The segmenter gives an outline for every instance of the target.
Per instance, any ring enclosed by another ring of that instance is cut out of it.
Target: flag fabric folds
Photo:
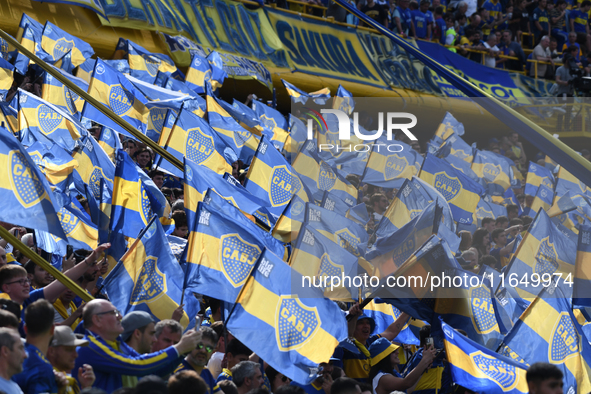
[[[56,214],[60,207],[54,197],[46,178],[16,138],[6,129],[0,127],[0,163],[2,182],[0,182],[0,194],[5,207],[0,214],[0,220],[26,227],[44,231],[63,239],[67,239]]]
[[[553,175],[551,171],[544,167],[530,161],[526,180],[526,184],[524,190],[524,194],[531,196],[535,196],[539,186],[542,184],[546,186],[549,190],[554,190],[554,186],[555,180]]]
[[[309,384],[317,377],[318,365],[329,360],[338,344],[348,336],[345,317],[336,304],[322,296],[321,290],[301,285],[301,275],[268,250],[264,250],[257,263],[254,272],[248,279],[243,290],[237,300],[235,308],[227,323],[228,328],[234,336],[278,371],[301,384]]]
[[[76,67],[92,56],[95,52],[90,45],[82,40],[66,32],[50,22],[48,20],[44,27],[42,36],[41,45],[42,49],[49,55],[49,60],[55,62],[61,59],[68,54],[70,54],[70,61],[72,66]]]
[[[110,300],[118,310],[125,314],[135,311],[142,311],[150,313],[157,321],[170,318],[172,312],[180,305],[183,288],[183,271],[173,254],[168,243],[164,232],[156,216],[153,216],[145,229],[139,233],[137,238],[114,268],[105,279],[105,287]],[[189,318],[187,314],[191,312],[187,310],[183,315],[180,322],[186,328],[189,324]]]
[[[386,150],[384,145],[380,144],[379,140],[374,144],[361,182],[388,188],[400,188],[404,182],[405,179],[409,179],[418,174],[422,161],[422,157],[408,145],[401,141],[396,141],[400,148],[400,152],[390,152]]]
[[[211,69],[207,59],[203,58],[198,53],[194,53],[188,70],[185,79],[185,83],[198,94],[206,93],[206,83],[209,83],[211,79]]]
[[[588,282],[591,280],[591,226],[585,225],[579,228],[577,251],[575,266],[573,289],[573,300],[572,298],[573,307],[591,307],[591,289]]]
[[[70,205],[62,207],[57,213],[59,219],[62,227],[67,236],[67,242],[75,248],[73,249],[83,249],[92,251],[98,247],[98,230],[96,225],[90,221],[90,219],[77,209]]]

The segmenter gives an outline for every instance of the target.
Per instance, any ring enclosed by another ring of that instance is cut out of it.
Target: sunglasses
[[[213,352],[214,348],[210,346],[206,346],[202,343],[198,343],[200,344],[197,344],[196,349],[197,349],[201,350],[205,348],[205,350],[209,353]]]
[[[291,379],[286,376],[282,376],[281,379],[281,381],[285,383],[286,382]]]

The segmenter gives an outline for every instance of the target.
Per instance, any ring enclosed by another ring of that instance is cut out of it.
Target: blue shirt
[[[23,364],[23,371],[11,378],[18,384],[25,394],[50,393],[57,394],[58,388],[52,366],[38,348],[26,342],[25,347],[28,357]]]
[[[586,28],[588,21],[588,14],[577,9],[578,10],[572,10],[570,13],[569,18],[570,20],[574,20],[574,28],[575,32],[580,33],[578,32],[586,33]]]
[[[412,16],[411,12],[409,8],[403,10],[399,5],[395,10],[393,15],[394,17],[392,22],[393,24],[393,29],[398,33],[403,33],[409,34],[412,21]],[[400,20],[401,27],[403,31],[399,32],[397,31],[397,27],[394,18],[398,17]]]
[[[200,376],[205,382],[208,386],[209,390],[209,394],[217,394],[221,393],[221,390],[217,384],[210,371],[205,367],[201,371]],[[178,373],[178,372],[186,370],[195,371],[195,370],[184,358],[180,365],[175,369],[174,373]]]
[[[502,6],[500,1],[497,1],[495,5],[491,0],[487,0],[483,5],[482,7],[487,10],[489,11],[489,15],[494,19],[498,19],[497,18],[502,12]]]
[[[445,45],[446,38],[445,33],[447,29],[446,26],[446,24],[443,18],[440,18],[435,20],[435,24],[440,32],[441,32],[440,40],[440,44]]]
[[[534,10],[533,14],[533,18],[534,22],[535,22],[539,22],[542,29],[540,32],[546,32],[548,31],[549,21],[548,14],[546,10],[542,10],[538,7]],[[534,24],[534,28],[539,31],[536,26],[535,23]],[[576,21],[575,23],[575,30],[576,28]]]
[[[422,374],[414,389],[413,393],[424,394],[437,394],[450,392],[452,383],[451,371],[447,363],[444,364],[441,358],[437,357],[433,362],[431,367]],[[419,363],[422,359],[424,349],[420,347],[411,358],[402,374],[405,376],[413,370]]]
[[[415,26],[415,30],[417,38],[427,38],[427,32],[428,20],[426,15],[418,9],[411,12],[413,22]]]
[[[230,370],[226,368],[224,368],[218,377],[216,381],[216,383],[218,383],[225,380],[229,380],[232,381],[232,375]]]

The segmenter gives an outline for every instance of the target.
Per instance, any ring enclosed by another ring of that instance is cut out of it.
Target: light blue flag
[[[57,211],[61,208],[56,200],[44,175],[17,139],[6,128],[0,128],[0,160],[2,160],[4,170],[0,172],[2,179],[0,183],[0,193],[5,207],[0,214],[1,221],[48,232],[62,239],[67,239],[57,216]]]
[[[295,159],[300,149],[303,144],[307,138],[307,127],[300,119],[296,117],[289,113],[289,120],[288,118],[290,139],[291,141],[284,146],[284,151],[287,159],[291,164]]]
[[[82,108],[84,101],[83,99],[67,87],[49,73],[44,73],[43,79],[42,94],[43,99],[50,102],[63,111],[73,116],[78,120],[80,117],[79,112]],[[60,69],[54,68],[56,70],[77,86],[84,91],[88,91],[88,83],[82,79],[74,76]]]
[[[156,321],[170,319],[174,310],[180,305],[183,289],[183,272],[169,246],[164,232],[156,216],[154,216],[147,227],[138,234],[138,238],[105,279],[104,285],[110,300],[116,308],[126,314],[135,311],[142,311],[150,313]],[[196,311],[185,310],[180,323],[186,327]]]
[[[172,77],[168,77],[162,82],[162,87],[171,91],[188,95],[194,98],[199,98],[200,96],[185,83]]]
[[[389,152],[379,139],[374,146],[365,168],[365,171],[361,179],[361,182],[381,187],[399,189],[406,180],[419,173],[423,158],[408,145],[401,141],[396,141],[400,148],[398,152]]]
[[[73,171],[79,165],[65,150],[56,144],[53,144],[49,149],[41,143],[37,142],[27,148],[27,152],[33,160],[45,175],[49,183],[57,188],[58,192],[68,194],[68,190],[70,185],[73,180]]]
[[[111,192],[113,189],[113,182],[115,175],[115,166],[106,153],[92,136],[86,136],[81,139],[81,143],[72,156],[78,162],[78,166],[74,172],[74,185],[80,194],[84,194],[85,190],[84,185],[88,185],[93,194],[96,199],[100,199],[100,182],[102,178]]]
[[[278,111],[265,104],[254,100],[252,104],[252,109],[263,126],[272,133],[270,140],[280,152],[283,148],[288,134],[289,124],[283,115]]]
[[[184,99],[188,97],[188,95],[181,92],[177,92],[169,89],[152,84],[146,82],[128,75],[126,76],[129,80],[148,100],[153,101],[161,101],[179,99]]]
[[[337,92],[333,100],[333,108],[340,110],[350,115],[353,111],[355,106],[355,102],[352,94],[348,91],[341,85],[338,86]]]
[[[347,337],[347,329],[345,317],[334,302],[324,298],[321,290],[307,286],[301,286],[302,276],[270,251],[263,251],[250,278],[245,285],[246,289],[236,301],[235,309],[227,322],[228,329],[239,340],[267,362],[270,366],[296,382],[304,385],[309,384],[317,378],[318,365],[330,358],[338,344]]]
[[[190,65],[185,78],[185,84],[194,91],[198,94],[206,93],[206,83],[209,83],[211,79],[212,71],[211,67],[207,59],[201,56],[197,53],[193,53]]]
[[[224,66],[223,61],[219,53],[213,50],[206,58],[211,68],[211,86],[215,92],[219,87],[221,87],[224,81],[228,76],[227,72],[224,70]]]
[[[77,142],[82,136],[86,136],[87,132],[83,125],[76,119],[52,104],[26,91],[19,89],[17,94],[18,100],[17,112],[18,110],[20,138],[23,145],[30,146],[36,142],[40,142],[49,148],[55,143],[70,153],[72,153],[77,146]]]
[[[554,190],[555,179],[551,171],[544,167],[532,162],[529,162],[528,172],[526,179],[526,184],[524,190],[524,194],[532,196],[535,196],[537,191],[540,184],[544,184],[549,190]]]
[[[84,41],[68,33],[47,20],[44,27],[41,42],[43,50],[49,55],[48,60],[54,63],[63,59],[66,55],[70,55],[71,69],[83,63],[95,53],[92,46]]]

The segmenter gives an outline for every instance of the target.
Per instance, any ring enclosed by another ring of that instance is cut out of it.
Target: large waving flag
[[[218,102],[234,119],[238,121],[241,126],[258,136],[265,135],[270,139],[273,137],[272,129],[269,129],[261,123],[258,116],[251,108],[235,99],[234,98],[232,105],[222,100],[218,100]]]
[[[112,129],[103,126],[100,131],[100,136],[98,140],[98,143],[112,161],[116,161],[116,151],[123,148],[121,141],[119,137],[119,133]]]
[[[490,217],[496,220],[500,216],[507,216],[507,209],[503,206],[486,200],[481,198],[477,206],[477,208],[474,214],[475,221],[478,227],[480,227],[482,219],[486,217]]]
[[[394,306],[378,298],[370,301],[363,309],[364,314],[374,319],[376,325],[374,330],[371,335],[381,334],[383,332],[393,323],[398,319],[402,312]],[[393,342],[397,343],[413,345],[420,345],[419,336],[420,328],[426,324],[419,320],[412,319],[406,323],[396,338],[393,339]]]
[[[0,57],[0,96],[3,100],[8,91],[12,87],[13,81],[13,72],[15,68],[14,66],[4,59]]]
[[[75,170],[82,184],[75,185],[80,193],[84,193],[84,184],[88,185],[94,197],[98,200],[100,197],[100,183],[101,179],[105,181],[107,189],[113,191],[113,182],[115,175],[115,166],[108,156],[98,143],[91,135],[81,138],[81,146],[74,151],[73,158],[78,162],[78,166]],[[75,176],[75,183],[78,181]]]
[[[232,168],[225,158],[223,153],[229,148],[216,132],[211,128],[209,124],[199,117],[188,110],[182,109],[176,120],[174,125],[171,130],[169,135],[163,132],[160,136],[159,145],[163,146],[177,158],[182,161],[185,157],[198,165],[202,165],[220,174],[231,172]],[[174,175],[180,177],[182,176],[182,172],[167,161],[163,161],[159,166]]]
[[[309,384],[315,379],[318,365],[329,360],[338,344],[347,337],[346,321],[343,314],[335,303],[323,297],[322,291],[313,287],[301,286],[302,276],[266,249],[261,255],[252,274],[245,283],[245,289],[236,301],[235,310],[227,321],[228,328],[234,336],[247,346],[274,368],[300,384]]]
[[[521,316],[504,340],[505,345],[502,349],[502,354],[509,355],[514,359],[521,360],[528,364],[536,362],[547,362],[555,365],[562,370],[564,377],[564,392],[572,391],[580,394],[587,393],[591,390],[591,369],[587,360],[591,352],[591,347],[572,311],[567,296],[561,290],[566,287],[553,285],[544,289]]]
[[[98,227],[90,221],[90,219],[77,209],[70,205],[62,207],[57,213],[58,216],[63,229],[67,236],[68,244],[72,245],[75,249],[83,249],[92,251],[98,247]]]
[[[238,124],[238,123],[217,101],[209,86],[206,99],[207,103],[207,113],[208,121],[211,127],[220,134],[220,136],[227,144],[245,164],[250,164],[259,143],[258,139],[251,133]]]
[[[42,93],[42,98],[56,106],[68,114],[79,116],[78,112],[82,110],[85,101],[49,73],[45,73],[43,78]],[[59,72],[84,91],[88,91],[88,83],[82,79],[74,76],[62,70],[55,68]]]
[[[18,130],[18,119],[17,121],[18,116],[17,112],[6,102],[0,101],[0,126],[4,125],[8,130],[13,132],[13,134],[17,134]]]
[[[257,197],[270,203],[269,211],[274,215],[278,217],[282,213],[294,194],[301,198],[305,202],[310,201],[306,188],[298,176],[296,172],[281,154],[270,142],[263,137],[254,156],[248,172],[244,186],[247,190]]]
[[[49,56],[50,61],[55,62],[63,58],[65,55],[70,54],[70,60],[73,67],[77,67],[94,54],[94,51],[90,45],[82,40],[66,32],[50,22],[48,20],[44,26],[41,44],[42,48]]]
[[[105,288],[110,300],[116,307],[125,314],[135,311],[144,311],[149,313],[157,320],[170,319],[174,310],[180,305],[183,289],[183,271],[173,254],[167,241],[166,236],[156,216],[153,216],[150,221],[150,225],[138,234],[137,238],[116,266],[105,279]],[[184,328],[188,326],[190,320],[187,314],[192,311],[185,311],[180,322]]]
[[[531,162],[529,164],[525,187],[524,192],[526,195],[535,196],[539,186],[542,184],[546,186],[549,190],[554,190],[554,185],[555,181],[551,171],[535,163]]]
[[[473,221],[472,214],[476,209],[480,197],[484,192],[483,188],[478,184],[443,160],[437,158],[430,154],[426,155],[419,177],[440,192],[449,204],[455,221],[459,223],[469,224]]]
[[[273,237],[285,243],[290,243],[296,240],[299,235],[299,232],[304,221],[305,213],[305,206],[306,202],[304,201],[295,194],[287,205],[282,213],[277,220],[275,225],[272,230]]]
[[[141,92],[133,86],[126,77],[101,59],[97,59],[89,86],[88,93],[134,127],[144,133],[146,132],[148,120],[149,111],[145,104],[148,102]],[[103,125],[117,130],[121,129],[119,125],[88,103],[86,102],[82,111],[82,115]]]
[[[409,179],[418,174],[423,158],[408,145],[401,141],[396,141],[400,148],[400,152],[389,152],[378,140],[374,145],[361,180],[364,183],[387,188],[400,188],[404,182],[405,179]]]
[[[198,53],[194,53],[192,57],[190,65],[185,78],[185,83],[198,94],[206,93],[206,84],[211,81],[211,69],[207,59],[201,57]]]
[[[358,257],[350,253],[332,240],[305,224],[301,227],[298,238],[294,244],[290,262],[291,268],[301,274],[306,280],[310,280],[310,285],[322,289],[325,297],[346,301],[357,300],[359,297],[357,288],[350,280],[346,286],[341,279],[345,277],[354,277],[358,271]],[[338,284],[332,280],[338,280]]]
[[[278,111],[262,103],[255,100],[252,104],[252,109],[264,127],[272,132],[272,136],[270,139],[273,144],[278,150],[282,150],[287,139],[289,126],[284,116]]]
[[[447,324],[442,322],[445,348],[454,382],[475,392],[495,394],[525,394],[529,392],[526,377],[527,365],[518,363],[506,357],[502,356],[462,335]]]
[[[60,208],[54,198],[49,185],[43,174],[16,138],[6,129],[0,127],[0,169],[0,176],[4,179],[0,184],[0,192],[4,206],[0,215],[1,221],[48,232],[62,239],[67,239],[62,229],[56,213]]]
[[[358,257],[364,256],[367,248],[369,237],[364,227],[341,215],[333,211],[314,205],[310,203],[306,203],[305,220],[306,226],[315,230],[326,237],[332,240],[351,253]]]
[[[551,207],[554,196],[554,192],[543,184],[540,184],[536,193],[533,201],[530,207],[524,208],[524,214],[534,217],[540,208],[546,211]]]
[[[54,143],[71,153],[76,146],[76,141],[87,133],[83,126],[75,119],[52,104],[41,99],[34,95],[23,90],[18,89],[18,125],[21,141],[25,146],[29,146],[38,141],[42,143],[49,148]]]
[[[30,146],[27,151],[32,159],[45,175],[49,183],[57,187],[61,192],[65,192],[70,185],[72,179],[71,175],[78,166],[78,162],[74,159],[62,148],[55,144],[48,149],[41,143],[37,142]]]
[[[582,181],[574,176],[564,168],[561,166],[558,172],[556,185],[555,192],[557,197],[561,197],[563,195],[568,191],[570,191],[572,195],[582,194],[588,196],[586,197],[591,197],[591,188]]]
[[[137,44],[129,40],[125,40],[126,42],[127,56],[130,68],[130,72],[131,76],[148,83],[154,83],[159,72],[161,73],[170,74],[175,72],[177,68],[173,61],[167,55],[151,53]],[[118,46],[118,50],[122,40],[121,38]]]
[[[126,236],[133,238],[137,238],[141,230],[147,226],[149,221],[153,214],[159,212],[163,205],[149,189],[144,179],[139,174],[139,168],[124,150],[117,151],[117,163],[113,185],[111,216],[111,230],[122,233]]]
[[[250,228],[245,226],[245,222],[239,218],[240,213],[237,209],[233,216],[227,216],[221,213],[214,207],[200,202],[197,207],[194,223],[190,232],[186,259],[187,263],[186,274],[186,287],[191,289],[200,294],[211,296],[226,302],[234,302],[263,250],[268,245],[282,256],[284,248],[275,240],[260,236],[260,232],[252,231],[257,226],[253,224]]]
[[[513,172],[509,163],[505,158],[492,152],[487,151],[477,150],[472,163],[472,170],[480,177],[484,180],[488,188],[488,194],[502,196],[506,190],[511,186],[511,182],[513,178]]]
[[[340,174],[338,170],[318,157],[315,152],[316,146],[314,141],[307,141],[302,148],[293,163],[293,167],[302,181],[308,188],[316,201],[321,201],[325,191],[330,192],[343,200],[349,205],[353,206],[357,202],[358,192],[356,188]]]
[[[577,246],[561,232],[552,222],[544,210],[540,210],[528,230],[517,250],[514,258],[506,272],[507,278],[511,276],[519,279],[514,286],[521,298],[535,298],[544,287],[544,283],[548,284],[548,278],[552,279],[554,274],[559,274],[566,278],[570,273],[571,279],[574,272]]]
[[[305,105],[308,99],[312,99],[316,104],[320,105],[324,105],[331,97],[330,93],[330,89],[326,87],[320,90],[313,92],[308,93],[301,90],[292,84],[282,79],[281,80],[285,87],[293,102],[297,103],[301,103]]]
[[[573,307],[591,307],[591,286],[589,286],[591,279],[591,226],[581,226],[579,229],[577,249],[573,288],[573,300],[572,298]]]
[[[220,55],[217,51],[212,51],[206,58],[211,68],[211,87],[215,93],[216,90],[222,86],[225,79],[228,75],[222,66],[224,66],[223,61]]]

